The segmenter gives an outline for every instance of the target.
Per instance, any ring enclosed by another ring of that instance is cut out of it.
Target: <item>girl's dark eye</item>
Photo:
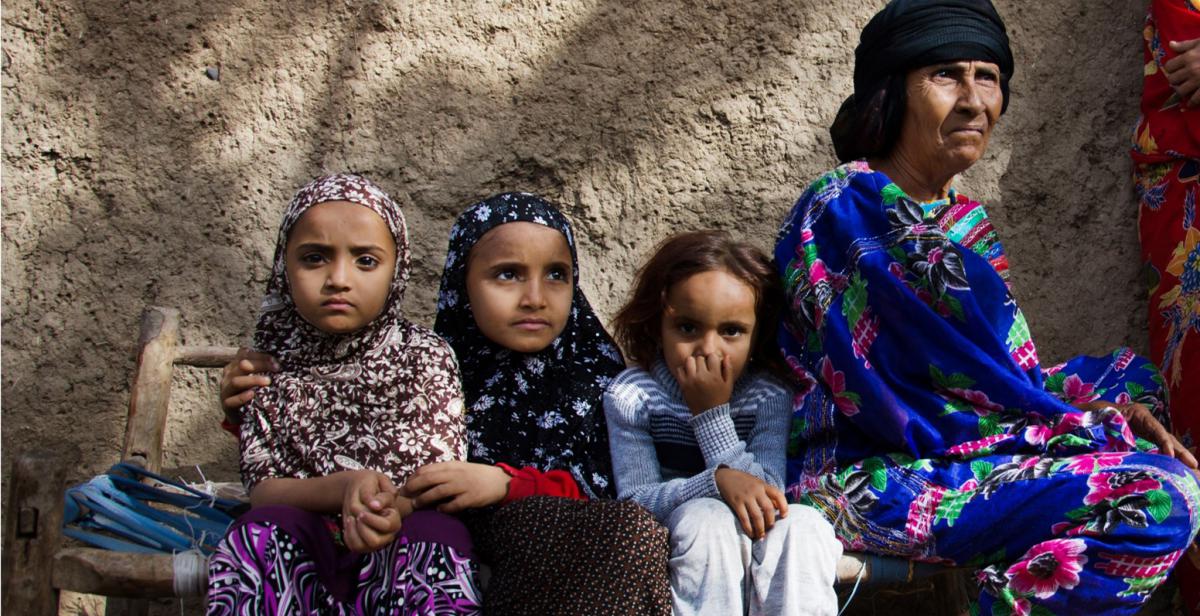
[[[677,329],[678,329],[680,333],[687,335],[693,334],[697,331],[695,325],[688,323],[682,323],[677,325]]]
[[[514,270],[508,269],[503,270],[499,270],[495,275],[495,279],[503,281],[512,281],[516,279],[516,274]]]
[[[745,333],[745,330],[743,328],[735,326],[729,326],[722,329],[721,335],[725,337],[736,337],[741,335]]]
[[[367,255],[363,255],[357,258],[357,262],[359,266],[369,269],[372,269],[378,266],[380,262],[379,260],[372,256]]]
[[[305,264],[310,265],[318,265],[325,262],[324,256],[321,253],[313,252],[300,255],[300,261]]]
[[[569,272],[563,268],[553,268],[548,274],[548,279],[556,281],[567,281],[569,278]]]

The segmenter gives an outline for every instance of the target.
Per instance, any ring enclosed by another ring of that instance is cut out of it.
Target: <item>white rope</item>
[[[867,562],[865,558],[864,559],[856,577],[856,580],[851,592],[841,610],[839,611],[837,616],[842,616],[851,603],[863,579],[867,566]]]
[[[198,550],[191,550],[173,554],[173,587],[175,595],[179,597],[192,596],[198,596],[204,594],[207,586],[208,576],[208,558]]]

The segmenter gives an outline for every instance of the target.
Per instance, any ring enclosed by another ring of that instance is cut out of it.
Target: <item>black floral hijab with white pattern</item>
[[[625,367],[620,351],[601,324],[579,286],[579,270],[575,243],[569,221],[552,205],[537,196],[524,193],[504,193],[474,204],[460,215],[452,229],[439,296],[435,330],[450,342],[460,362],[467,408],[468,458],[472,461],[491,464],[502,462],[519,467],[531,465],[541,470],[565,470],[571,473],[589,497],[611,497],[615,494],[602,395],[610,380]],[[529,354],[512,351],[491,341],[477,328],[467,294],[466,275],[470,250],[491,229],[510,222],[532,222],[559,231],[565,237],[572,259],[574,291],[570,315],[562,333],[544,350]]]

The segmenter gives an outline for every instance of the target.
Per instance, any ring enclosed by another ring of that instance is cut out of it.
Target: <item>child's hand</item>
[[[220,385],[220,393],[223,409],[231,420],[235,419],[236,411],[251,400],[257,387],[269,385],[271,379],[263,373],[277,372],[280,368],[275,359],[270,355],[244,348],[239,349],[233,361],[226,365],[223,370]]]
[[[392,542],[401,525],[401,511],[396,505],[397,489],[387,475],[375,471],[364,470],[349,472],[343,494],[343,535],[346,547],[355,552],[371,552],[383,548]]]
[[[501,502],[507,494],[510,477],[504,470],[497,466],[456,461],[429,464],[418,469],[405,484],[403,492],[413,496],[413,503],[417,509],[437,505],[437,511],[448,513],[458,512],[465,509],[483,507]]]
[[[746,534],[754,540],[763,538],[775,523],[777,509],[779,519],[787,516],[787,503],[784,494],[778,489],[747,473],[722,466],[715,472],[715,480],[722,498],[739,519]]]
[[[684,363],[676,368],[674,375],[681,388],[684,399],[694,416],[717,406],[727,403],[730,399],[733,386],[731,375],[731,359],[727,356],[719,356],[715,354],[709,354],[702,356],[689,356]]]

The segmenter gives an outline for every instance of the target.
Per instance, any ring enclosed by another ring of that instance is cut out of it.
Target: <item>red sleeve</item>
[[[228,418],[226,418],[221,421],[221,428],[232,435],[236,438],[240,435],[240,424],[235,424],[230,422]]]
[[[535,496],[552,496],[580,500],[586,500],[574,478],[568,472],[561,470],[541,471],[533,467],[524,467],[519,469],[503,463],[496,464],[511,476],[508,493],[501,504],[507,504],[520,499]]]

